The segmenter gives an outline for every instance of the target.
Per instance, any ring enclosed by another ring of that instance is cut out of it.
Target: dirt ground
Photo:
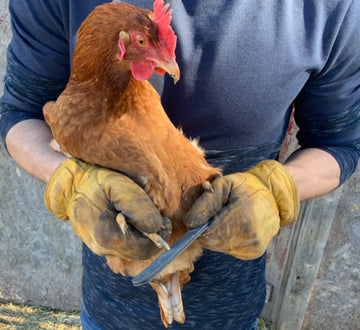
[[[80,312],[74,312],[71,313],[51,310],[41,307],[22,305],[18,305],[11,303],[0,302],[0,329],[25,329],[44,329],[51,330],[55,329],[57,330],[70,329],[68,330],[77,329],[81,329],[80,322]]]
[[[22,329],[26,330],[35,329],[58,330],[65,330],[81,329],[80,320],[80,314],[78,311],[70,312],[55,311],[42,307],[23,305],[19,305],[11,303],[0,302],[0,329],[5,330]],[[274,325],[259,319],[259,323],[258,330],[275,330]]]

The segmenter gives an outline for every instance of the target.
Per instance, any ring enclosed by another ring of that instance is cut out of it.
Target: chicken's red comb
[[[169,4],[164,5],[163,0],[157,0],[153,3],[154,17],[154,22],[158,28],[158,34],[159,38],[166,46],[171,56],[175,58],[175,50],[177,38],[175,34],[170,25],[172,17],[172,10],[167,11]]]

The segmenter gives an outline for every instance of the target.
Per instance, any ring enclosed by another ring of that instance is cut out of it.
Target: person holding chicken
[[[343,1],[253,2],[200,0],[196,1],[169,1],[173,12],[172,26],[177,36],[176,60],[181,70],[181,78],[175,87],[166,76],[152,75],[154,71],[163,74],[164,68],[153,58],[142,63],[129,46],[131,42],[139,48],[158,43],[167,48],[169,43],[160,32],[152,39],[141,38],[141,24],[152,17],[137,15],[140,26],[120,16],[129,26],[129,31],[112,31],[116,43],[103,45],[106,54],[111,54],[110,64],[100,61],[104,72],[113,72],[127,62],[134,80],[148,79],[159,93],[166,113],[176,126],[181,126],[186,136],[199,137],[210,164],[223,169],[223,175],[211,181],[212,190],[201,193],[182,221],[188,229],[197,227],[215,216],[215,220],[198,240],[205,249],[203,256],[197,261],[189,283],[185,284],[182,292],[186,313],[185,325],[171,324],[168,328],[233,329],[254,329],[265,302],[265,275],[266,247],[281,226],[288,225],[296,220],[300,201],[327,193],[342,184],[356,168],[360,154],[360,55],[357,46],[360,39],[359,0]],[[53,134],[43,119],[42,108],[47,101],[55,100],[64,89],[69,78],[78,28],[91,11],[104,1],[54,1],[50,4],[42,0],[10,0],[13,35],[8,51],[8,64],[1,106],[0,133],[8,152],[25,170],[46,183],[45,201],[50,211],[60,218],[69,219],[83,241],[83,271],[82,324],[84,329],[158,329],[162,327],[153,293],[149,287],[133,288],[130,279],[113,273],[102,256],[112,256],[146,260],[159,252],[159,248],[142,233],[155,234],[167,242],[172,226],[141,187],[142,182],[134,182],[131,173],[121,173],[74,158],[68,158],[49,147]],[[289,121],[293,106],[295,119],[299,127],[298,139],[301,146],[283,165],[276,161]],[[112,230],[117,212],[122,212],[131,226],[121,235]],[[127,1],[134,6],[151,9],[152,1]],[[83,109],[91,113],[92,108],[104,108],[90,101]],[[125,88],[123,84],[111,85],[111,90]],[[132,156],[128,153],[122,155],[124,162]],[[74,120],[67,125],[72,128],[79,123]],[[97,88],[107,90],[105,82]],[[100,41],[105,32],[98,30]],[[86,47],[93,48],[89,37]],[[103,102],[111,102],[112,98],[104,97]],[[103,21],[110,20],[111,15],[105,15]],[[80,66],[79,75],[87,71]],[[80,92],[83,84],[75,86]]]

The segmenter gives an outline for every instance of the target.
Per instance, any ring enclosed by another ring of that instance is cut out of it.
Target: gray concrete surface
[[[72,310],[79,309],[81,290],[80,282],[81,276],[81,255],[80,242],[73,233],[68,222],[60,221],[49,213],[43,205],[43,195],[44,185],[23,171],[11,160],[7,158],[3,149],[0,153],[0,286],[0,299],[18,303],[24,303],[41,305],[63,310]]]

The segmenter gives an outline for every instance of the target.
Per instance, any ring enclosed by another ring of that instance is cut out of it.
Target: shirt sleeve
[[[328,36],[324,34],[322,42],[324,53],[329,48],[325,65],[319,72],[313,73],[300,94],[295,101],[295,120],[300,129],[297,137],[302,148],[309,148],[314,147],[322,149],[330,153],[339,163],[341,170],[341,184],[356,170],[360,154],[360,54],[359,50],[360,40],[360,21],[357,16],[360,10],[360,1],[349,1],[350,4],[336,35],[330,46]],[[327,25],[332,25],[330,17]]]
[[[42,108],[45,103],[50,100],[55,100],[65,87],[68,79],[70,70],[69,55],[69,46],[66,28],[66,8],[57,7],[58,1],[53,1],[46,3],[42,0],[10,0],[9,7],[11,17],[12,37],[7,54],[7,68],[4,80],[4,92],[0,102],[0,135],[4,145],[5,138],[10,128],[20,121],[28,119],[43,119]]]

